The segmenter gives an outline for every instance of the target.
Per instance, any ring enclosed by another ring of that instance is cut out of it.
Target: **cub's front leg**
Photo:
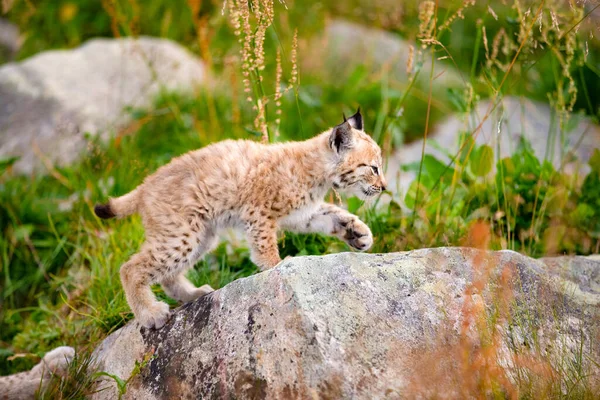
[[[259,219],[246,223],[246,235],[250,246],[252,262],[258,266],[261,271],[265,271],[274,267],[281,261],[277,244],[277,226],[274,220],[266,218]]]
[[[356,216],[343,209],[332,204],[323,202],[311,213],[302,213],[297,216],[291,216],[282,221],[282,227],[287,230],[304,233],[323,233],[335,236],[343,240],[355,249],[362,251],[368,250],[373,245],[373,237],[369,227]]]

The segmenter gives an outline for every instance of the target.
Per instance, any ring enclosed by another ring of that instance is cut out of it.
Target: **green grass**
[[[129,192],[146,176],[175,156],[225,138],[261,138],[254,123],[256,98],[269,99],[266,118],[271,141],[303,140],[339,122],[342,112],[351,113],[360,104],[367,127],[388,154],[405,141],[418,138],[451,110],[466,114],[480,99],[517,95],[553,102],[554,113],[565,116],[577,111],[597,119],[600,111],[600,54],[598,43],[568,30],[583,16],[552,5],[554,11],[564,17],[560,35],[545,26],[548,42],[542,49],[531,44],[542,39],[536,25],[520,54],[518,33],[530,20],[519,21],[517,8],[494,6],[498,19],[487,12],[487,2],[466,10],[464,19],[457,18],[448,29],[441,29],[444,20],[451,17],[460,3],[440,1],[438,30],[432,38],[440,41],[423,50],[423,57],[457,67],[465,83],[464,87],[438,87],[432,76],[424,83],[396,82],[381,71],[372,72],[361,66],[353,68],[340,80],[318,71],[300,72],[301,84],[291,84],[292,37],[297,27],[301,41],[318,37],[327,17],[344,17],[383,27],[411,40],[419,36],[418,4],[406,4],[402,24],[392,23],[382,3],[366,11],[363,2],[351,1],[354,6],[342,7],[337,3],[288,2],[289,11],[276,2],[276,19],[267,32],[265,69],[251,73],[252,104],[244,99],[239,60],[227,61],[238,54],[238,42],[221,11],[221,3],[204,2],[195,16],[187,1],[105,2],[59,0],[35,2],[17,1],[7,15],[27,33],[20,59],[47,49],[73,47],[95,36],[146,34],[172,38],[199,55],[210,54],[211,67],[221,79],[214,88],[202,90],[195,96],[163,92],[148,110],[128,109],[133,119],[131,129],[115,132],[105,144],[95,140],[83,160],[66,168],[55,167],[49,175],[15,176],[10,172],[11,159],[0,160],[0,305],[0,375],[27,369],[46,351],[64,343],[83,350],[81,366],[94,344],[132,318],[119,281],[118,267],[136,252],[144,237],[139,217],[115,221],[99,221],[92,212],[94,203]],[[492,147],[473,145],[470,131],[461,136],[462,151],[451,155],[452,165],[429,156],[403,168],[420,173],[403,200],[408,208],[400,208],[398,194],[384,194],[378,204],[363,204],[356,199],[346,199],[349,210],[358,213],[372,228],[375,238],[372,253],[464,244],[472,223],[484,221],[492,228],[491,249],[509,248],[534,256],[599,252],[600,239],[600,155],[597,151],[590,162],[591,172],[585,177],[571,176],[534,157],[527,143],[520,143],[513,157],[497,161]],[[248,249],[226,241],[188,273],[195,285],[208,283],[216,288],[257,271],[249,259]],[[324,236],[287,233],[280,238],[281,256],[330,253],[350,250],[343,242]],[[275,50],[282,51],[283,72],[280,137],[275,137]],[[490,65],[486,55],[483,26],[491,49],[493,37],[504,28],[511,41]],[[84,389],[72,379],[52,388],[47,397],[69,392],[77,399]],[[210,35],[206,49],[195,28],[200,20]],[[577,91],[570,111],[569,74]],[[561,63],[572,52],[574,59],[564,70]],[[157,285],[155,293],[173,304]],[[9,361],[9,357],[17,353],[29,354]]]

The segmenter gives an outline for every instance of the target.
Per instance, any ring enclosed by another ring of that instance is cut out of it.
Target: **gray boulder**
[[[579,172],[586,175],[589,171],[588,162],[595,149],[600,149],[600,127],[588,118],[574,114],[561,131],[559,120],[549,105],[524,98],[508,96],[503,98],[482,125],[476,140],[477,145],[486,144],[492,147],[495,153],[496,160],[509,156],[514,153],[521,136],[529,141],[538,159],[550,161],[556,168],[569,173]],[[450,162],[450,155],[457,155],[459,147],[459,137],[462,132],[472,133],[479,126],[490,106],[490,100],[486,99],[480,102],[469,115],[452,115],[437,125],[429,135],[425,148],[425,154],[430,154],[444,162]],[[400,170],[402,165],[420,161],[423,141],[419,139],[396,150],[389,159],[387,175],[394,193],[403,198],[411,183],[416,177],[415,173]]]
[[[409,60],[410,46],[414,47],[413,63],[417,63],[417,53],[420,47],[418,43],[402,39],[399,35],[380,29],[370,27],[339,19],[334,19],[327,24],[324,34],[313,39],[305,49],[305,56],[301,58],[303,62],[303,70],[311,70],[327,74],[328,78],[340,83],[358,66],[365,66],[378,73],[384,70],[389,72],[393,87],[399,82],[406,86],[410,78],[407,72],[407,64]],[[445,96],[444,90],[449,86],[457,86],[463,83],[458,72],[450,65],[442,61],[437,61],[434,67],[434,83],[435,89],[440,95]],[[423,68],[419,75],[418,82],[424,85],[429,85],[429,78],[431,70],[431,57],[426,53],[423,62]]]
[[[93,135],[100,133],[107,135],[113,130],[123,127],[130,119],[124,110],[126,106],[141,107],[149,106],[158,92],[163,89],[170,90],[189,91],[204,80],[205,69],[201,61],[176,43],[162,39],[142,37],[137,39],[94,39],[76,49],[44,52],[19,63],[10,63],[0,67],[0,157],[13,156],[22,157],[14,166],[16,172],[29,173],[41,167],[40,158],[48,157],[54,163],[67,164],[77,159],[87,144],[85,133]]]
[[[600,349],[595,341],[600,329],[600,260],[588,257],[570,257],[535,260],[510,251],[486,252],[462,248],[441,248],[389,254],[366,254],[346,253],[317,257],[299,257],[286,261],[275,269],[233,282],[217,291],[177,309],[169,322],[161,330],[146,330],[134,321],[109,336],[95,351],[98,369],[125,379],[130,379],[124,399],[211,398],[343,398],[370,399],[406,397],[420,378],[435,390],[434,368],[422,364],[439,350],[454,346],[476,353],[484,341],[474,327],[464,330],[466,319],[473,318],[474,306],[481,305],[482,315],[501,315],[492,326],[503,338],[497,354],[504,369],[516,368],[509,355],[518,353],[522,360],[528,353],[551,363],[571,357],[581,349],[584,355],[582,368],[597,378],[599,372],[591,360],[598,360]],[[118,397],[113,379],[99,381],[94,399],[114,399]],[[437,358],[446,375],[459,377],[460,367],[442,364],[442,356]],[[132,374],[136,361],[150,360],[137,374]]]
[[[0,18],[0,64],[13,59],[16,55],[20,48],[22,43],[22,38],[20,34],[18,26],[3,18]]]

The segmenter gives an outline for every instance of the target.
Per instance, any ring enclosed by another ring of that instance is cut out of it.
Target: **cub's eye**
[[[370,167],[372,168],[373,172],[375,175],[379,175],[379,172],[378,167],[374,166]]]

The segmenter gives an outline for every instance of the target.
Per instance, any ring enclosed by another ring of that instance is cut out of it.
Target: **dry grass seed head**
[[[297,88],[299,85],[298,58],[297,60],[298,48],[298,31],[296,28],[295,30],[292,43],[291,58],[292,69],[291,74],[291,78],[290,82],[291,86]]]
[[[278,137],[279,135],[279,129],[281,121],[281,116],[282,112],[281,107],[281,98],[283,94],[281,90],[281,84],[283,72],[281,60],[281,53],[280,48],[277,48],[276,62],[275,93],[274,99],[276,108],[276,118],[275,122],[276,126],[275,136]]]
[[[443,24],[441,25],[439,30],[442,31],[448,28],[457,18],[460,19],[464,19],[464,10],[475,5],[476,1],[474,0],[464,0],[457,10],[445,20]]]
[[[427,48],[427,44],[423,41],[433,40],[433,32],[436,24],[435,15],[435,10],[436,6],[433,1],[424,1],[419,4],[419,13],[418,18],[420,23],[419,26],[419,32],[418,37],[424,42],[422,46],[423,48]]]
[[[413,45],[410,45],[409,48],[409,52],[406,69],[407,75],[411,75],[413,70],[414,62],[414,50],[415,50]]]

